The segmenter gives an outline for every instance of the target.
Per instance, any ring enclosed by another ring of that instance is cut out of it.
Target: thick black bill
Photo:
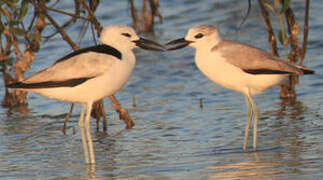
[[[138,39],[140,40],[132,41],[135,42],[137,46],[141,47],[142,49],[151,50],[159,51],[163,51],[165,50],[164,46],[150,40],[142,38]]]
[[[188,41],[183,38],[179,38],[181,39],[178,39],[171,41],[166,44],[166,46],[172,45],[176,45],[176,46],[168,48],[166,49],[169,50],[174,50],[178,49],[183,48],[189,45],[192,41]]]

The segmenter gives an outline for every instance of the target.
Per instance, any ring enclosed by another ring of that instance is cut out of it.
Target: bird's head
[[[138,47],[149,50],[163,51],[164,47],[161,45],[157,43],[150,40],[139,37],[133,28],[123,25],[115,25],[111,26],[108,26],[104,28],[100,36],[101,43],[109,45],[114,47],[118,49],[124,49],[131,50]]]
[[[167,50],[174,50],[188,46],[195,48],[211,48],[215,45],[220,42],[220,38],[218,29],[214,26],[210,25],[199,25],[201,26],[196,26],[192,28],[190,28],[185,38],[182,38],[171,41],[165,45],[170,46]]]

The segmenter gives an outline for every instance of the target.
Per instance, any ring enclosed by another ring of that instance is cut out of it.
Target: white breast
[[[47,97],[64,101],[75,102],[80,102],[82,103],[91,101],[95,101],[113,94],[123,87],[123,86],[129,79],[131,75],[135,65],[135,58],[133,53],[128,53],[128,57],[123,57],[122,60],[117,60],[110,64],[111,66],[102,74],[94,78],[90,79],[83,83],[77,86],[71,87],[48,88],[40,89],[28,89],[31,91],[39,93],[46,97]]]
[[[255,75],[246,73],[241,69],[227,62],[219,53],[215,52],[210,53],[209,51],[197,51],[196,54],[195,61],[197,66],[203,74],[207,76],[211,80],[216,83],[226,88],[240,92],[244,94],[248,92],[251,94],[257,94],[273,86],[281,83],[285,79],[286,75]]]

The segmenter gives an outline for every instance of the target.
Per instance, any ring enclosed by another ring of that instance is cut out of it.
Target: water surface
[[[136,49],[137,65],[129,82],[116,96],[124,107],[128,108],[136,124],[133,129],[126,130],[113,109],[109,99],[105,100],[108,111],[108,132],[95,131],[95,120],[92,120],[92,130],[97,164],[92,169],[85,165],[77,120],[81,106],[76,106],[65,135],[61,131],[65,114],[69,109],[69,104],[43,98],[36,94],[28,93],[28,107],[19,109],[0,108],[0,178],[11,179],[148,179],[299,179],[319,179],[323,177],[323,129],[322,118],[323,87],[322,78],[323,64],[322,58],[323,38],[320,33],[323,27],[322,14],[323,5],[317,1],[311,1],[310,31],[305,65],[316,71],[316,75],[301,77],[297,90],[297,100],[288,102],[279,99],[279,88],[273,88],[254,98],[261,111],[261,117],[259,121],[259,151],[255,153],[243,153],[242,146],[246,113],[246,108],[243,96],[215,85],[198,71],[194,64],[194,50],[189,48],[173,52],[158,53]],[[155,40],[163,43],[173,39],[183,37],[189,27],[201,24],[213,24],[219,27],[223,38],[248,43],[269,51],[266,34],[257,3],[253,4],[251,13],[246,23],[237,29],[247,9],[247,2],[238,0],[224,1],[168,1],[161,1],[161,11],[165,23],[156,25]],[[42,46],[28,75],[50,65],[63,54],[70,52],[70,48],[58,35],[56,37]],[[131,19],[126,9],[127,1],[103,1],[96,14],[103,25],[116,24],[131,24]],[[298,21],[301,22],[304,15],[304,1],[298,0],[291,2]],[[68,30],[76,39],[81,26],[81,22]],[[93,45],[89,31],[80,46]],[[132,108],[132,96],[136,97],[137,106]],[[67,3],[62,9],[71,10],[72,4]],[[0,96],[3,97],[3,84],[0,84]],[[203,108],[200,108],[200,99],[203,99]]]

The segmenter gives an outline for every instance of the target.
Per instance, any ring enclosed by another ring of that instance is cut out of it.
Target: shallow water
[[[323,5],[317,1],[312,1],[310,12],[310,31],[305,65],[316,71],[316,75],[301,77],[297,90],[297,101],[287,102],[279,99],[279,88],[273,88],[254,98],[261,112],[258,133],[259,152],[255,153],[244,153],[241,148],[243,139],[246,116],[246,108],[243,96],[215,85],[201,74],[194,65],[194,51],[188,48],[174,52],[159,53],[140,50],[136,50],[137,66],[129,82],[116,96],[124,107],[128,108],[136,124],[133,129],[126,130],[113,109],[109,100],[105,100],[108,111],[108,132],[95,131],[95,120],[92,120],[92,129],[97,165],[91,168],[85,165],[82,149],[81,139],[77,121],[81,107],[77,106],[69,122],[66,136],[61,131],[65,114],[69,109],[69,104],[43,98],[39,95],[30,93],[28,97],[29,107],[18,109],[0,108],[0,179],[120,179],[319,179],[323,177],[323,123],[323,112],[322,108],[323,92],[322,74],[323,66],[322,56],[323,38],[320,31],[323,27],[322,14]],[[223,38],[245,42],[268,50],[267,37],[257,4],[253,4],[251,13],[245,24],[238,31],[237,27],[247,9],[247,2],[238,0],[224,1],[183,1],[181,2],[161,1],[161,11],[164,18],[164,23],[156,26],[155,40],[163,43],[184,36],[188,28],[200,24],[214,24],[219,26]],[[68,45],[58,36],[43,45],[28,75],[37,71],[51,64],[63,54],[70,52]],[[108,1],[103,1],[96,14],[103,25],[122,23],[131,25],[131,19],[125,8],[127,6],[126,1],[117,1],[113,4]],[[303,1],[298,0],[291,3],[300,22],[303,17]],[[80,45],[85,46],[92,44],[91,38],[88,34]],[[81,24],[69,29],[69,33],[78,32]],[[136,98],[137,107],[132,107],[132,95]],[[0,84],[0,97],[3,97],[3,84]],[[71,4],[66,4],[63,8],[68,10]],[[200,108],[200,99],[203,99],[203,108]],[[73,33],[73,38],[77,39],[77,33]]]

